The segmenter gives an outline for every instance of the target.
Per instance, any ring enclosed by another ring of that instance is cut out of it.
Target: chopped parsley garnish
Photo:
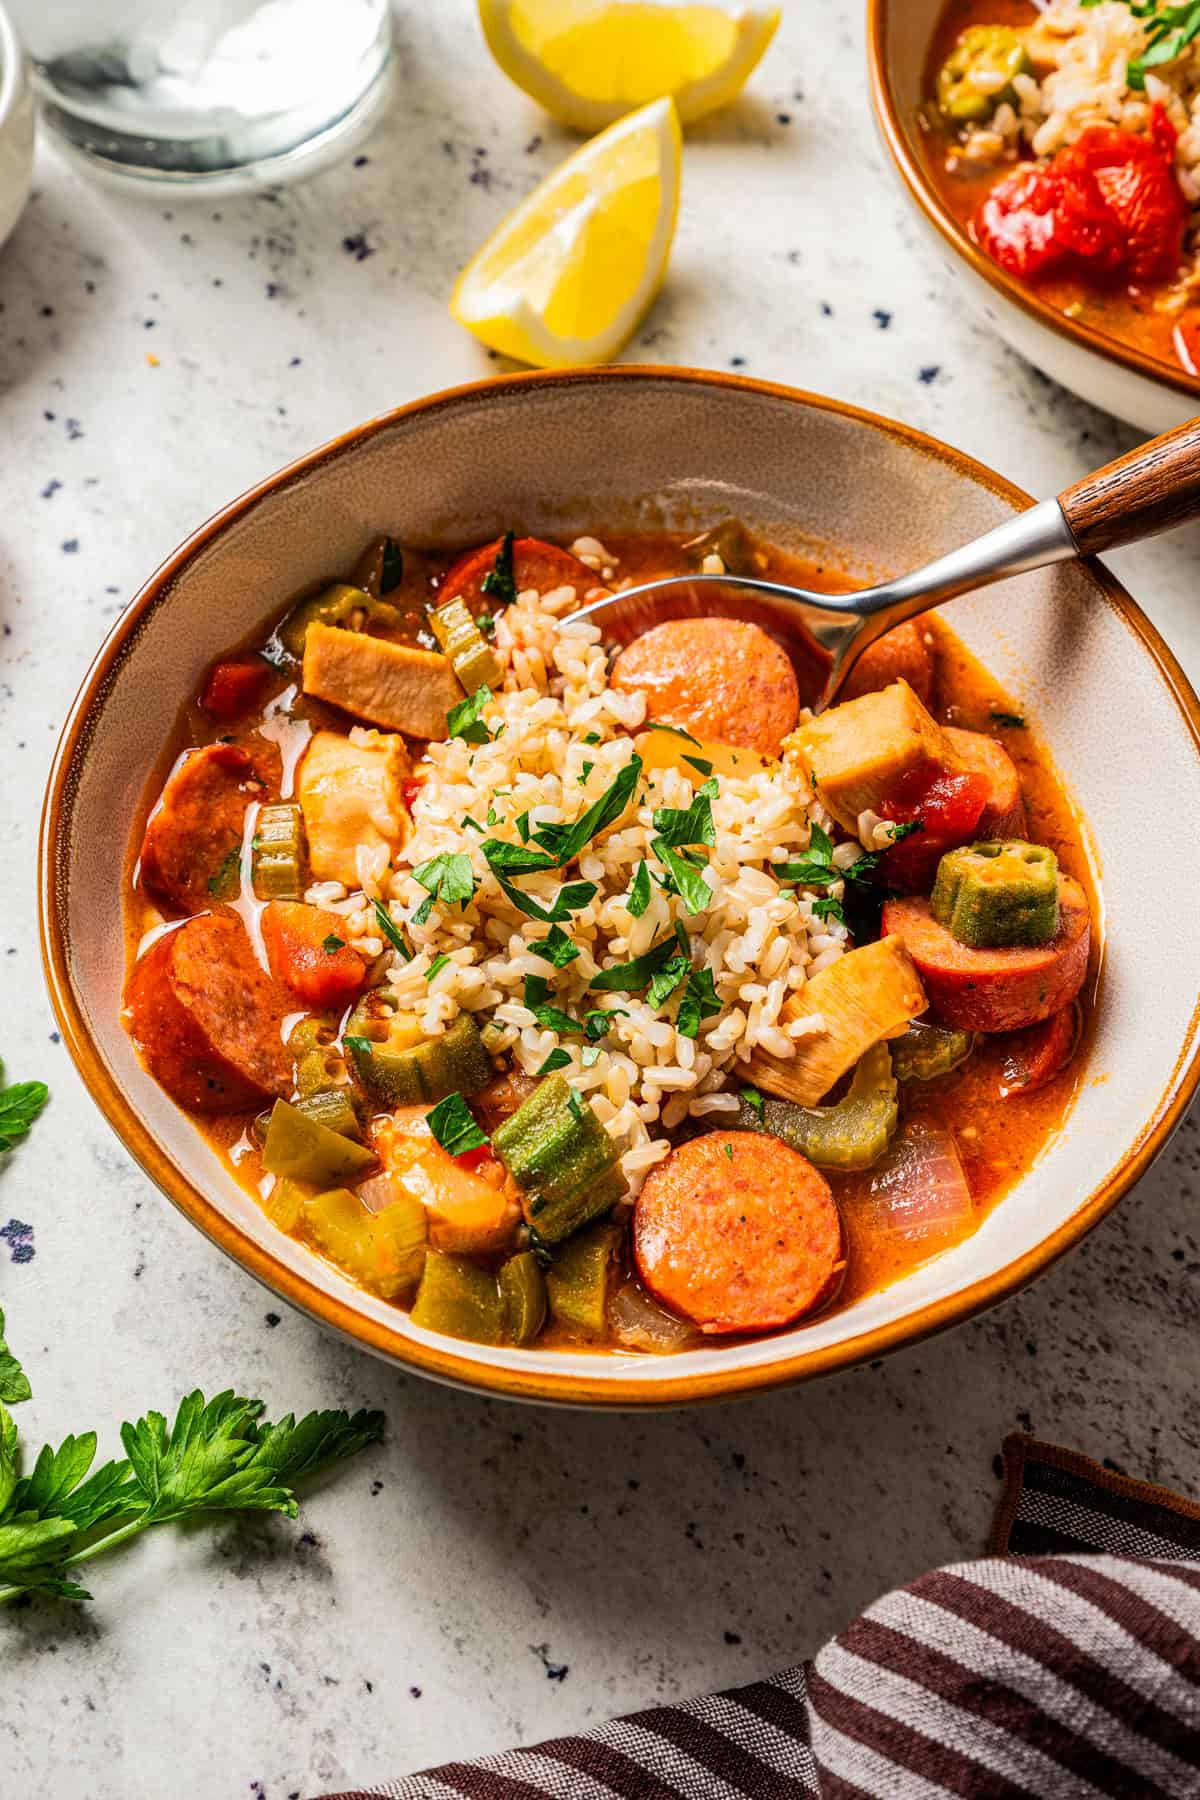
[[[481,591],[491,596],[501,605],[508,606],[517,599],[517,591],[513,551],[515,533],[510,529],[504,535],[492,569],[482,578]]]
[[[538,1078],[550,1075],[570,1065],[571,1061],[570,1055],[561,1048],[556,1047],[549,1054],[543,1063],[535,1073]]]
[[[485,682],[468,697],[450,709],[446,716],[448,739],[457,738],[474,745],[484,745],[492,741],[493,737],[482,717],[483,708],[495,697]]]
[[[241,853],[241,844],[232,847],[221,860],[214,874],[208,879],[207,886],[209,894],[215,898],[225,900],[232,898],[239,885]]]
[[[648,728],[657,731],[667,732],[680,737],[699,749],[701,741],[685,729],[660,721],[650,721]]]
[[[663,837],[655,837],[652,841],[653,849],[668,871],[672,888],[679,896],[689,914],[697,914],[711,906],[713,897],[712,890],[700,871],[680,852],[672,848]]]
[[[762,1118],[765,1108],[765,1100],[761,1092],[752,1086],[745,1086],[740,1091],[740,1097],[748,1105]]]
[[[710,847],[715,846],[716,836],[710,803],[718,794],[718,784],[715,778],[709,778],[698,790],[690,806],[686,809],[656,808],[653,814],[654,830],[671,846],[704,845]]]
[[[429,917],[435,900],[447,905],[461,903],[464,907],[473,896],[475,883],[469,857],[461,852],[443,852],[415,868],[412,873],[416,881],[427,890],[428,897],[411,917],[415,925],[424,924]]]
[[[591,731],[585,735],[583,742],[588,745],[598,745],[601,741],[601,735],[595,731]]]
[[[644,860],[639,863],[627,899],[628,912],[635,918],[642,917],[650,903],[651,893],[650,869]]]
[[[919,818],[909,821],[892,825],[889,834],[892,843],[896,843],[915,833],[924,830],[924,821]]]
[[[679,948],[677,937],[673,935],[666,938],[639,957],[600,971],[591,979],[589,986],[592,991],[636,993],[645,988],[655,974]]]
[[[345,946],[345,940],[332,933],[323,938],[322,949],[328,955],[332,955]]]
[[[558,866],[555,858],[543,851],[535,850],[524,845],[488,838],[481,846],[484,855],[494,873],[516,874],[548,871]]]
[[[588,1068],[594,1066],[602,1053],[600,1046],[596,1044],[588,1044],[581,1049],[581,1067]]]
[[[1019,714],[996,710],[992,710],[989,715],[992,722],[1002,728],[1015,729],[1025,729],[1027,724],[1024,716]],[[1200,29],[1200,7],[1198,7],[1196,17]]]
[[[582,771],[580,776],[576,778],[577,785],[585,785],[588,778],[595,765],[593,761],[584,761],[582,765]]]
[[[463,829],[469,828],[481,835],[483,834],[485,827],[481,825],[470,815],[465,815],[460,823]]]
[[[378,927],[381,933],[394,950],[406,961],[412,961],[412,952],[405,939],[393,920],[387,908],[376,898],[372,903]]]
[[[583,1116],[584,1102],[576,1089],[568,1087],[568,1106],[574,1117],[580,1120]]]
[[[489,639],[494,636],[496,625],[495,617],[490,613],[484,612],[476,616],[475,623],[477,628],[483,636]]]
[[[486,816],[485,814],[487,827],[494,827],[499,821],[500,817],[493,803],[489,803],[489,807]]]
[[[532,1010],[545,1002],[549,993],[549,984],[546,978],[537,974],[529,974],[524,977],[523,996],[523,1004],[527,1009]]]
[[[616,821],[625,811],[642,771],[642,759],[634,754],[599,799],[572,824],[543,824],[532,831],[533,840],[553,856],[561,867],[575,859],[586,845],[600,832]]]
[[[607,1035],[610,1029],[610,1021],[619,1016],[628,1016],[628,1010],[623,1008],[614,1009],[590,1009],[584,1014],[583,1027],[585,1036],[594,1043]]]
[[[722,1004],[716,992],[713,975],[709,968],[691,971],[688,977],[687,986],[678,1008],[676,1027],[680,1035],[694,1039],[698,1034],[700,1023],[722,1011]]]
[[[652,977],[647,993],[647,1002],[652,1008],[659,1009],[688,978],[690,971],[690,963],[684,955],[677,953],[670,957],[663,967]]]
[[[427,1123],[432,1136],[449,1155],[456,1157],[488,1145],[489,1137],[478,1125],[461,1093],[453,1092],[437,1103],[427,1115]]]
[[[445,953],[440,953],[431,964],[425,976],[427,983],[431,983],[436,977],[450,962],[450,956]]]
[[[705,776],[711,776],[713,767],[711,761],[703,758],[684,755],[683,761]]]
[[[518,834],[523,844],[527,844],[530,836],[529,811],[525,810],[516,818],[515,823]]]
[[[580,955],[580,950],[558,925],[554,925],[547,936],[541,939],[530,941],[528,947],[532,952],[560,969],[566,967]]]
[[[821,922],[835,922],[844,926],[846,922],[845,913],[841,902],[832,897],[826,896],[815,899],[812,903],[812,914]]]
[[[560,1035],[571,1035],[580,1033],[582,1028],[579,1022],[561,1009],[551,1004],[538,1004],[531,1007],[539,1027],[553,1031]]]
[[[403,579],[404,567],[403,553],[400,545],[389,536],[384,539],[381,561],[380,580],[380,594],[385,595],[398,586]]]
[[[733,1146],[727,1143],[724,1147],[724,1152],[729,1160],[733,1161]]]
[[[358,1054],[369,1056],[373,1055],[373,1041],[365,1037],[352,1035],[345,1035],[342,1040],[344,1047]]]
[[[586,907],[597,891],[595,883],[583,881],[564,884],[548,910],[530,896],[525,894],[507,877],[495,870],[496,880],[513,906],[525,916],[545,924],[550,924],[567,919],[572,912],[579,911]]]

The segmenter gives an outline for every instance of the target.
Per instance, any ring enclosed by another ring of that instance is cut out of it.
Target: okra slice
[[[933,1080],[947,1074],[967,1059],[974,1048],[974,1034],[960,1029],[912,1020],[903,1036],[892,1040],[889,1046],[895,1075],[900,1082]]]
[[[444,605],[430,612],[430,625],[444,653],[449,659],[454,672],[469,695],[485,684],[494,689],[500,685],[501,670],[493,652],[463,600],[456,597]]]
[[[602,1336],[606,1330],[609,1303],[618,1270],[618,1254],[623,1235],[621,1227],[611,1222],[600,1222],[574,1236],[557,1254],[546,1276],[547,1298],[551,1317],[573,1334],[594,1337]]]
[[[342,1041],[354,1073],[369,1097],[388,1106],[434,1103],[457,1091],[467,1097],[487,1084],[496,1072],[472,1016],[463,1012],[443,1035],[412,1044],[396,1041],[408,1037],[414,1027],[409,1015],[389,1011],[389,999],[378,990],[355,1006]]]
[[[849,1088],[842,1100],[833,1106],[807,1107],[768,1097],[753,1105],[745,1096],[741,1097],[738,1123],[742,1128],[773,1135],[804,1155],[817,1167],[850,1171],[870,1168],[886,1151],[899,1123],[898,1091],[887,1044],[881,1043],[869,1050],[857,1065]]]
[[[294,1060],[294,1082],[297,1093],[303,1098],[344,1086],[345,1063],[336,1041],[336,1031],[323,1020],[311,1016],[301,1020],[288,1038],[288,1048]]]
[[[252,884],[255,897],[261,900],[301,900],[306,886],[306,846],[302,811],[298,804],[281,802],[262,806],[256,823],[252,848]]]
[[[371,1211],[355,1192],[340,1186],[305,1201],[300,1219],[309,1238],[342,1270],[364,1286],[388,1299],[414,1287],[420,1278],[426,1254],[426,1215],[421,1200],[398,1189],[395,1201],[377,1213]]]
[[[940,861],[931,898],[931,913],[961,943],[972,948],[1041,946],[1053,939],[1058,928],[1058,865],[1053,851],[1018,839],[977,843],[948,852]]]
[[[559,1242],[605,1212],[626,1193],[626,1182],[620,1171],[616,1147],[591,1108],[560,1075],[548,1076],[520,1108],[493,1133],[492,1148],[521,1190],[525,1218],[548,1244]]]
[[[545,1320],[547,1307],[546,1284],[542,1270],[533,1251],[523,1251],[508,1259],[499,1270],[499,1285],[503,1311],[505,1340],[519,1346],[530,1343],[537,1337]]]
[[[372,1152],[286,1101],[277,1100],[271,1113],[265,1136],[262,1155],[263,1166],[269,1173],[330,1188],[363,1175],[376,1161]]]
[[[419,1287],[411,1311],[413,1323],[425,1329],[461,1339],[492,1345],[502,1343],[504,1334],[504,1315],[498,1280],[490,1271],[465,1258],[431,1250],[427,1254]]]
[[[1003,101],[1015,101],[1014,79],[1031,71],[1032,65],[1020,33],[1010,27],[999,25],[977,25],[964,30],[938,72],[936,80],[937,108],[946,122],[953,125],[976,123],[990,116]]]
[[[308,627],[315,621],[332,626],[341,626],[354,630],[363,630],[370,624],[394,627],[401,623],[401,616],[396,607],[375,597],[362,588],[335,582],[316,595],[300,603],[286,617],[277,629],[272,641],[286,656],[298,661],[303,659]]]

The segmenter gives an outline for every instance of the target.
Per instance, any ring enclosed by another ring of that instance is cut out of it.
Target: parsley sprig
[[[58,1447],[44,1446],[27,1475],[21,1475],[19,1433],[8,1407],[30,1398],[29,1380],[4,1340],[0,1313],[0,1602],[31,1591],[80,1600],[92,1597],[73,1575],[77,1566],[156,1525],[232,1511],[274,1511],[296,1517],[295,1484],[321,1466],[351,1456],[382,1435],[383,1417],[377,1412],[322,1411],[265,1423],[263,1401],[226,1391],[207,1401],[198,1389],[182,1399],[173,1422],[154,1410],[120,1428],[125,1457],[93,1467],[98,1442],[94,1432],[66,1436]]]
[[[0,1153],[11,1149],[13,1145],[25,1137],[47,1102],[49,1089],[41,1081],[30,1081],[0,1087]],[[0,1063],[0,1084],[4,1077],[3,1063]]]

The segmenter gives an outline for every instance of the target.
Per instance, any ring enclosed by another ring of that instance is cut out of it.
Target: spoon
[[[706,587],[734,589],[756,596],[746,612],[794,637],[798,626],[830,660],[824,684],[813,710],[821,711],[832,703],[861,654],[887,631],[941,603],[988,584],[1051,564],[1124,546],[1200,516],[1200,419],[1195,419],[1147,443],[965,545],[904,576],[851,593],[828,594],[761,578],[729,574],[692,574],[661,577],[617,591],[571,615],[598,623],[626,640],[665,620],[719,611],[715,594],[708,604],[697,590]]]

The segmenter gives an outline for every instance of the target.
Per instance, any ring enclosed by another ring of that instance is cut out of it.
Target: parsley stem
[[[156,1523],[163,1522],[148,1518],[143,1512],[136,1518],[100,1536],[84,1548],[69,1555],[55,1565],[56,1570],[70,1568],[109,1550],[114,1546],[141,1533]],[[29,1584],[22,1584],[0,1587],[0,1605],[38,1586],[35,1580]]]

